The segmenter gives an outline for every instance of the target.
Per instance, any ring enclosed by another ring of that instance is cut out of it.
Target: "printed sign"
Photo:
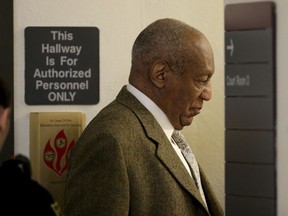
[[[25,102],[29,105],[69,104],[97,104],[99,101],[99,30],[95,27],[27,27],[25,30]]]

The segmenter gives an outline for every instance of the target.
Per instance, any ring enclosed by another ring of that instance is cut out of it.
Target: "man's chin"
[[[193,121],[193,117],[185,119],[185,121],[183,121],[181,125],[182,126],[181,130],[182,129],[187,126],[190,126],[191,125]]]

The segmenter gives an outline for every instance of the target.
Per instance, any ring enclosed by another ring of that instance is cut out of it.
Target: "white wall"
[[[288,193],[288,170],[287,166],[288,162],[288,117],[287,113],[288,109],[288,93],[287,89],[288,77],[288,63],[287,59],[288,41],[287,42],[288,34],[287,24],[288,16],[287,12],[288,8],[288,0],[274,0],[276,7],[276,90],[277,94],[276,101],[277,99],[276,107],[277,105],[276,113],[277,111],[276,124],[276,171],[277,175],[276,179],[277,185],[277,216],[288,216],[288,207],[287,203]],[[250,2],[259,2],[263,0],[224,0],[225,4],[239,3]]]
[[[201,115],[195,119],[193,125],[184,131],[207,175],[210,180],[221,203],[224,208],[224,60],[223,53],[224,49],[223,4],[222,0],[150,0],[109,0],[105,1],[97,0],[48,0],[14,0],[14,56],[15,90],[15,153],[21,153],[29,156],[29,113],[45,111],[85,111],[87,116],[87,122],[115,97],[122,86],[126,84],[130,68],[130,53],[133,42],[139,32],[150,23],[159,18],[171,17],[179,19],[201,30],[211,42],[215,55],[216,71],[212,81],[214,98],[209,103],[205,104]],[[24,29],[28,26],[97,26],[100,30],[100,102],[96,105],[55,105],[43,106],[39,105],[29,106],[24,103],[24,72],[25,66],[24,57]]]

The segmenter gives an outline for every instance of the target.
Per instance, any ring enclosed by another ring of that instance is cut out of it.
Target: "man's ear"
[[[166,80],[167,74],[169,70],[168,64],[163,60],[158,60],[153,63],[153,64],[150,71],[150,78],[154,85],[158,87],[159,88],[163,88],[165,84]]]

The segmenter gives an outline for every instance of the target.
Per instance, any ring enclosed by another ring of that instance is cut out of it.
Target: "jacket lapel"
[[[171,173],[184,188],[201,203],[203,207],[207,209],[200,194],[199,190],[195,183],[195,182],[191,177],[182,163],[175,151],[171,145],[170,141],[167,138],[163,132],[165,139],[159,138],[154,137],[157,142],[158,142],[157,155],[159,158]]]
[[[124,86],[120,92],[117,97],[117,101],[122,104],[126,106],[133,111],[139,120],[141,122],[146,133],[149,138],[154,140],[154,142],[157,146],[157,155],[159,159],[180,184],[193,196],[206,208],[195,182],[194,182],[174,150],[162,129],[154,117],[131,93],[127,91],[126,86]]]

